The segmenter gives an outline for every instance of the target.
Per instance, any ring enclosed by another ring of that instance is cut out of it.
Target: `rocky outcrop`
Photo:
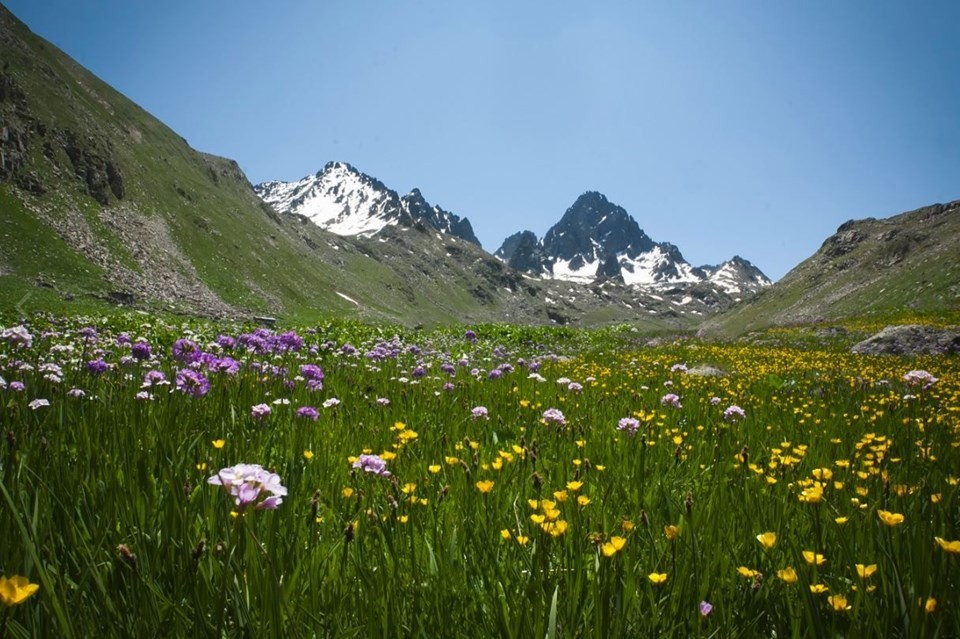
[[[872,355],[889,354],[904,356],[956,354],[960,352],[960,329],[955,328],[945,329],[922,325],[898,325],[885,327],[882,331],[855,345],[851,349],[852,353]]]

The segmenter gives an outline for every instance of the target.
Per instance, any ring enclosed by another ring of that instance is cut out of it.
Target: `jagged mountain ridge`
[[[296,182],[270,181],[256,185],[254,189],[260,198],[281,213],[302,215],[321,228],[339,235],[369,237],[392,225],[412,226],[420,224],[480,246],[469,221],[428,202],[417,188],[402,196],[379,181],[344,162],[331,161],[315,174],[307,176]]]
[[[677,247],[667,242],[654,242],[622,207],[612,203],[601,193],[589,191],[581,195],[540,241],[531,231],[522,231],[507,238],[495,254],[512,267],[538,277],[586,283],[611,280],[631,286],[661,289],[708,283],[716,286],[725,293],[737,297],[753,293],[772,283],[754,264],[738,256],[717,266],[692,266],[685,260]]]

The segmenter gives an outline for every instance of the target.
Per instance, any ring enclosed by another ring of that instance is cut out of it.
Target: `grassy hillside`
[[[960,308],[960,200],[949,203],[933,205],[885,219],[866,219],[844,223],[834,235],[827,239],[816,253],[792,270],[781,280],[752,299],[706,322],[703,327],[708,333],[735,334],[767,326],[811,322],[857,316],[880,317],[906,313],[912,316],[935,315]]]
[[[214,316],[275,315],[302,321],[333,316],[414,324],[500,320],[540,323],[611,323],[631,320],[643,327],[673,329],[690,326],[691,321],[666,304],[634,310],[634,292],[622,287],[593,288],[527,280],[475,246],[422,228],[404,228],[368,241],[333,236],[294,216],[280,216],[258,199],[236,162],[193,150],[184,139],[36,35],[0,5],[0,122],[0,208],[4,241],[0,247],[0,308],[25,313],[37,310],[108,310],[118,303],[142,309]]]

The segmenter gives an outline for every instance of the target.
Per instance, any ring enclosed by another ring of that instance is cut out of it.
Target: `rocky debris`
[[[726,372],[718,368],[706,364],[692,367],[686,371],[686,375],[690,376],[705,377],[718,377],[727,376]]]
[[[905,356],[955,354],[960,353],[960,329],[956,328],[945,329],[922,325],[897,325],[885,327],[882,331],[855,345],[851,349],[852,353],[869,355],[890,354]]]

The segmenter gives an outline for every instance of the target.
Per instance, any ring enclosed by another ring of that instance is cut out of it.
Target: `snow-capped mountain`
[[[330,161],[321,171],[295,182],[271,181],[256,185],[254,189],[260,198],[280,212],[304,216],[322,228],[339,235],[371,237],[389,225],[413,226],[419,223],[441,232],[461,238],[480,246],[469,221],[439,207],[430,205],[417,188],[402,197],[378,180],[359,171],[347,163]]]
[[[508,237],[495,255],[514,268],[539,277],[585,283],[608,280],[645,288],[662,288],[709,283],[732,296],[749,293],[771,284],[770,280],[752,264],[738,256],[718,266],[695,267],[688,263],[675,245],[665,242],[655,242],[641,230],[636,221],[621,207],[609,202],[605,196],[597,192],[586,192],[579,197],[557,224],[550,228],[541,241],[529,230]]]

